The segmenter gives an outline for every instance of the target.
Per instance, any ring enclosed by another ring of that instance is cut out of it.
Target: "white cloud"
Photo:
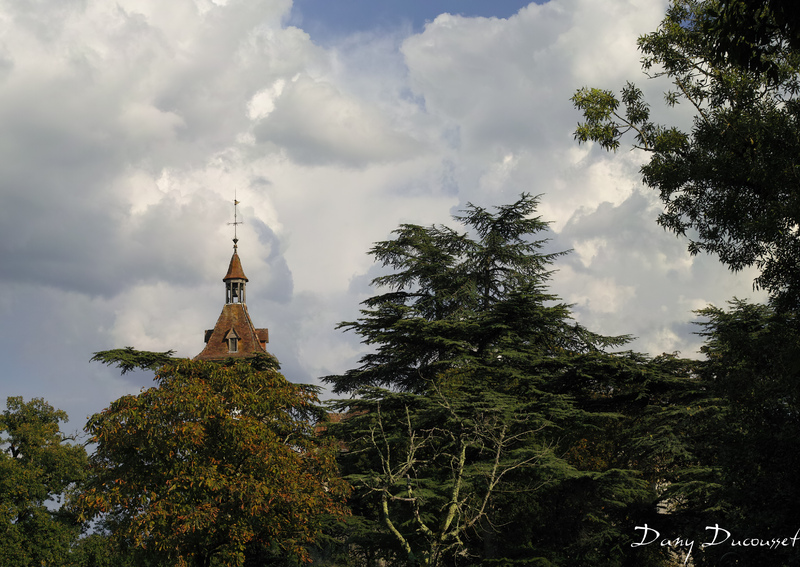
[[[256,93],[252,98],[248,104],[248,115],[251,120],[258,120],[267,117],[275,108],[275,100],[281,95],[286,84],[285,80],[281,78],[275,81],[271,86]]]
[[[273,108],[255,127],[256,141],[273,143],[280,150],[285,151],[292,161],[305,165],[339,164],[355,167],[363,167],[372,163],[380,163],[410,159],[420,154],[423,149],[422,145],[409,135],[395,130],[380,112],[362,101],[345,95],[330,83],[315,80],[301,74],[283,88],[280,97],[273,99]]]
[[[271,344],[290,378],[306,380],[352,367],[362,346],[334,328],[336,321],[354,318],[374,269],[366,251],[402,223],[442,223],[469,201],[484,206],[513,202],[521,192],[544,193],[539,214],[553,222],[553,249],[575,248],[552,281],[552,291],[575,303],[576,318],[599,333],[638,335],[635,346],[654,353],[697,345],[688,323],[696,306],[749,294],[752,273],[730,275],[711,258],[687,256],[684,242],[656,227],[657,197],[641,190],[638,168],[642,156],[622,151],[613,156],[575,143],[571,136],[579,117],[568,101],[575,89],[588,84],[613,89],[639,76],[635,37],[655,27],[666,3],[640,0],[557,0],[529,6],[509,19],[439,16],[416,36],[400,25],[389,34],[362,33],[322,49],[301,29],[282,24],[292,6],[289,0],[79,1],[3,4],[0,8],[0,187],[0,314],[5,390],[48,397],[71,394],[70,411],[90,414],[127,389],[138,389],[143,378],[124,379],[86,362],[94,350],[129,345],[194,355],[202,346],[202,331],[214,324],[223,300],[221,280],[231,253],[233,190],[240,200],[239,252],[249,279],[248,307],[256,325],[271,328]]]
[[[607,244],[605,239],[601,237],[596,237],[580,241],[576,241],[572,243],[572,248],[584,267],[587,268],[591,265],[597,256],[599,251],[604,248]]]
[[[578,308],[590,311],[594,314],[608,314],[617,313],[625,309],[636,296],[636,286],[621,284],[612,277],[599,278],[585,274],[578,275],[568,267],[563,267],[561,278],[577,280],[579,284],[576,293],[570,294],[567,299]]]

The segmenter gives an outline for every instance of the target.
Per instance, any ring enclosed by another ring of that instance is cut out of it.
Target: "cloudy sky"
[[[623,150],[614,155],[572,141],[578,117],[568,98],[583,85],[617,89],[627,80],[642,81],[634,39],[656,27],[666,2],[650,0],[553,0],[540,4],[511,0],[169,0],[38,0],[0,4],[0,394],[42,397],[69,413],[73,430],[115,398],[151,384],[148,375],[125,376],[88,360],[95,351],[129,345],[192,357],[202,349],[204,329],[213,327],[224,301],[223,278],[231,252],[234,190],[240,201],[239,250],[248,282],[248,308],[256,326],[270,328],[270,346],[291,381],[306,382],[353,367],[362,350],[357,337],[335,330],[336,322],[354,318],[375,270],[366,250],[401,223],[445,223],[469,201],[484,206],[513,202],[524,191],[543,194],[540,214],[552,223],[552,248],[576,251],[558,263],[551,290],[573,304],[576,319],[599,333],[636,335],[632,348],[652,354],[676,351],[696,357],[692,310],[733,297],[753,297],[750,273],[730,274],[711,257],[689,257],[684,242],[655,225],[660,203],[641,184],[637,171],[642,156]],[[660,101],[663,84],[642,83],[653,101]],[[680,108],[665,120],[686,120]]]

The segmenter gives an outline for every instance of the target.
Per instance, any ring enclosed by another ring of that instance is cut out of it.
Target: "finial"
[[[234,223],[227,223],[234,226],[234,236],[233,240],[234,246],[234,251],[236,251],[238,246],[237,228],[239,224],[243,224],[243,221],[238,221],[238,211],[237,207],[239,202],[236,198],[236,191],[235,189],[234,206]]]

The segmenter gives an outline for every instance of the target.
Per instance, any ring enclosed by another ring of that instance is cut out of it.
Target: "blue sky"
[[[426,22],[431,21],[444,12],[469,17],[487,17],[508,18],[530,3],[523,0],[295,0],[288,23],[301,27],[311,35],[312,39],[324,43],[355,33],[409,26],[416,33],[421,32]]]

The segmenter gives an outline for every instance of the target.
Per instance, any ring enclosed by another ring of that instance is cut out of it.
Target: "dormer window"
[[[233,328],[226,334],[225,339],[228,345],[228,353],[238,353],[238,344],[239,336]]]

